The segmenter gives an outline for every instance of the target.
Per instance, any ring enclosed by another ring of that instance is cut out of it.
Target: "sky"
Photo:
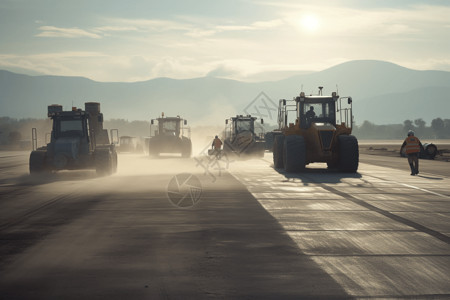
[[[179,79],[213,76],[245,81],[274,80],[304,72],[319,71],[350,60],[380,60],[392,62],[411,69],[450,71],[450,1],[380,0],[277,1],[273,0],[140,0],[136,1],[94,0],[0,0],[0,69],[32,75],[80,76],[103,82],[128,82],[143,81],[159,77],[167,77]]]

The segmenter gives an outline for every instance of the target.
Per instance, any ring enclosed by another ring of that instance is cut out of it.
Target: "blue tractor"
[[[37,148],[36,130],[33,130],[33,150],[31,153],[29,161],[29,169],[31,174],[49,171],[68,170],[91,169],[95,169],[98,174],[103,175],[109,175],[116,172],[117,168],[117,153],[114,144],[110,143],[107,130],[103,128],[103,115],[100,111],[100,103],[94,102],[86,102],[84,111],[73,107],[71,111],[63,111],[63,106],[55,104],[48,106],[48,116],[53,122],[50,142],[45,146]]]

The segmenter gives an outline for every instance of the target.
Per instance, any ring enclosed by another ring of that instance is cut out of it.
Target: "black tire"
[[[429,143],[431,144],[425,144],[423,145],[424,151],[423,150],[425,158],[432,159],[434,159],[438,152],[437,147],[433,144]]]
[[[98,175],[111,175],[113,172],[113,156],[109,149],[100,149],[95,152],[95,161],[96,171]]]
[[[265,139],[264,137],[265,143],[265,150],[272,151],[273,151],[274,138],[275,136],[273,132],[269,132],[265,134]]]
[[[116,151],[114,150],[112,153],[112,173],[116,173],[117,172],[118,162],[118,156]]]
[[[273,149],[273,156],[274,168],[278,169],[279,168],[284,168],[283,152],[284,142],[284,135],[276,135],[274,140]]]
[[[29,170],[30,174],[34,174],[41,173],[47,171],[46,162],[46,151],[32,151],[30,155],[29,162]]]
[[[183,158],[187,158],[191,157],[192,153],[192,144],[191,140],[185,139],[187,140],[183,140],[182,151],[182,156]]]
[[[301,171],[305,168],[306,160],[306,147],[304,139],[302,136],[293,135],[285,136],[284,143],[284,149],[283,153],[284,165],[286,172],[297,172]]]
[[[223,149],[225,153],[229,153],[233,152],[233,146],[232,146],[230,141],[229,139],[225,139],[223,146]]]
[[[340,135],[338,138],[339,156],[338,169],[340,172],[355,173],[357,172],[359,161],[359,153],[358,142],[355,136],[349,135]]]
[[[327,162],[327,165],[328,169],[336,169],[338,166],[338,162],[334,161],[330,162]]]
[[[153,143],[151,139],[149,141],[149,149],[148,147],[149,152],[149,156],[152,157],[157,157],[159,156],[159,152],[157,148],[157,144],[154,140]]]

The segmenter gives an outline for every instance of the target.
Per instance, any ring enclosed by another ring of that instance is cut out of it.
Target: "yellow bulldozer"
[[[351,134],[353,122],[352,107],[352,97],[341,97],[334,91],[331,96],[323,96],[322,91],[323,87],[319,87],[319,93],[315,95],[307,95],[303,92],[292,100],[280,99],[278,113],[278,129],[274,131],[273,156],[274,168],[283,169],[287,172],[302,172],[307,164],[317,162],[327,163],[328,168],[337,169],[341,172],[348,172],[353,173],[357,172],[359,161],[358,140]],[[292,119],[294,123],[288,123]]]

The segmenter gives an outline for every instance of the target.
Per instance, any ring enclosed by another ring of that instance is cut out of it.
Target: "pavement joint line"
[[[340,196],[356,204],[378,213],[386,217],[405,225],[413,228],[421,232],[425,233],[438,239],[450,245],[450,237],[444,234],[408,219],[397,215],[391,212],[384,210],[366,202],[355,197],[347,193],[339,191],[335,188],[331,187],[324,183],[319,183],[317,182],[309,176],[302,174],[304,178],[308,179],[311,183],[315,183],[322,187],[326,190],[332,193]],[[241,183],[242,181],[236,174],[235,176],[232,172],[228,172]],[[380,178],[372,175],[364,175],[371,177],[386,181],[384,178]],[[402,183],[396,182],[397,184],[402,185]],[[259,198],[255,197],[258,201],[259,201]],[[283,173],[278,173],[283,176]],[[277,172],[279,171],[273,169]],[[249,191],[252,195],[253,193]],[[268,161],[263,159],[261,160]]]
[[[24,220],[34,215],[44,209],[61,201],[68,199],[69,197],[65,195],[61,196],[58,196],[52,199],[45,202],[37,207],[31,209],[24,213],[19,216],[14,217],[1,224],[0,225],[0,231],[5,230],[11,227],[21,223]]]
[[[430,235],[450,245],[450,237],[444,234],[408,219],[397,215],[390,212],[377,207],[366,202],[362,200],[360,200],[349,194],[339,191],[334,188],[327,186],[327,189],[331,192],[339,195],[357,204],[367,208],[372,211],[378,212],[380,214],[393,220],[403,224]],[[320,182],[316,184],[322,185]]]
[[[427,172],[421,171],[420,174],[423,175],[437,176],[446,178],[450,178],[448,176],[444,175],[438,174]],[[363,163],[359,162],[359,164],[363,164],[375,166],[379,167],[383,167],[382,166],[372,164],[368,163]],[[397,171],[400,169],[393,168],[395,167],[384,166],[385,168],[389,168]],[[410,171],[406,171],[407,173]]]
[[[286,229],[286,231],[291,232],[315,232],[319,231],[320,232],[417,232],[417,230],[413,229],[365,229],[367,230],[361,229]]]
[[[311,254],[305,253],[302,255],[305,255],[311,257],[344,257],[348,258],[357,257],[448,257],[448,254]]]
[[[444,195],[436,192],[430,191],[426,189],[421,188],[411,185],[402,183],[398,183],[404,186],[419,190],[425,192],[432,194],[448,199],[450,199],[450,196]]]
[[[450,196],[445,195],[431,191],[411,185],[395,181],[390,181],[388,182],[394,183],[398,185],[403,185],[403,186],[415,189],[428,193],[432,194],[448,199],[450,199]],[[366,176],[371,177],[382,180],[387,181],[384,179],[373,175],[363,174]]]

